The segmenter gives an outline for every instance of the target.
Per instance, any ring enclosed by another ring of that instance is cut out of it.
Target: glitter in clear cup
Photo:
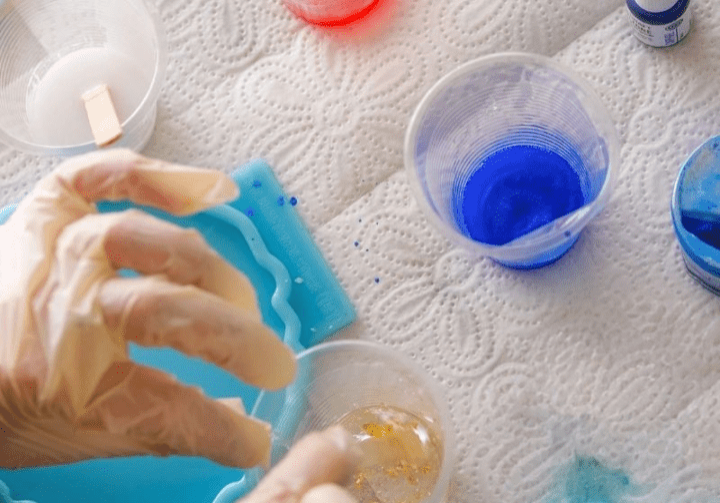
[[[262,392],[251,415],[271,424],[273,428],[272,465],[276,464],[296,442],[307,433],[340,423],[355,436],[364,455],[350,488],[364,503],[371,502],[364,497],[373,492],[386,503],[395,503],[398,498],[409,503],[440,503],[446,494],[454,458],[454,441],[449,414],[443,390],[415,361],[385,346],[361,341],[337,341],[318,345],[298,355],[298,377],[288,388],[275,392]],[[261,469],[248,473],[249,485],[255,484],[262,475]],[[385,447],[401,444],[403,454],[398,458],[397,453]],[[431,484],[423,485],[422,476],[432,476]],[[380,470],[387,473],[387,477],[378,477]],[[431,440],[418,443],[418,438]],[[413,430],[422,432],[416,436]]]

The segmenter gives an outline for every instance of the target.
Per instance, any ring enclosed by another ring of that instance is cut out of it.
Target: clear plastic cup
[[[20,150],[36,154],[67,156],[97,149],[82,98],[83,93],[101,84],[108,86],[123,133],[113,145],[141,150],[150,139],[155,126],[157,101],[166,68],[167,52],[164,32],[157,11],[143,0],[24,0],[0,2],[0,137],[0,141]]]
[[[284,0],[286,7],[294,14],[310,23],[327,26],[332,26],[348,24],[361,18],[367,14],[378,4],[380,0]]]
[[[619,160],[619,143],[613,122],[600,100],[586,82],[549,58],[522,53],[505,53],[484,57],[463,65],[443,78],[428,91],[412,116],[405,140],[405,166],[419,204],[433,224],[453,242],[480,256],[487,256],[508,267],[531,268],[543,266],[560,258],[577,240],[581,231],[605,206],[610,196]]]
[[[351,411],[376,406],[399,408],[423,419],[437,438],[441,461],[431,494],[415,503],[437,503],[446,496],[454,455],[454,439],[445,397],[439,385],[416,362],[402,354],[380,345],[359,341],[339,341],[320,344],[298,355],[298,375],[294,384],[280,392],[261,392],[252,413],[256,417],[273,425],[273,448],[271,465],[276,464],[297,440],[309,432],[324,429],[336,423]],[[248,474],[251,486],[256,484],[263,472],[256,470]]]

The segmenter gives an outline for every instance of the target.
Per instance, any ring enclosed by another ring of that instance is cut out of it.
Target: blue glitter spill
[[[479,161],[464,187],[459,187],[459,195],[454,212],[459,224],[474,241],[495,245],[503,245],[583,206],[585,199],[582,182],[576,170],[560,154],[535,146],[517,145],[500,150]]]
[[[284,206],[285,202],[285,198],[283,196],[279,196],[277,200],[277,205],[280,206]]]
[[[640,488],[632,483],[630,477],[621,469],[611,469],[605,466],[593,457],[583,456],[576,456],[576,458],[559,472],[556,485],[550,496],[549,503],[622,503],[627,497],[638,495]]]
[[[250,217],[254,216],[254,210],[252,208],[248,208],[246,211],[247,216]]]
[[[256,188],[260,188],[262,185],[261,181],[257,180],[254,180],[252,184],[253,187]]]
[[[294,196],[289,199],[290,204],[293,206],[297,205],[298,201],[298,199]]]

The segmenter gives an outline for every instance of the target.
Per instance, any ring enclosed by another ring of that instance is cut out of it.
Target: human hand
[[[359,460],[359,451],[348,433],[337,425],[322,432],[314,432],[304,437],[293,447],[282,461],[262,479],[255,490],[237,503],[357,503],[357,500],[339,485],[346,482]]]
[[[90,458],[147,454],[204,456],[224,465],[246,467],[268,461],[270,443],[269,426],[246,416],[240,400],[211,400],[198,389],[184,386],[165,373],[135,363],[128,358],[127,343],[131,341],[144,346],[168,346],[216,364],[250,384],[272,390],[286,385],[294,379],[295,356],[262,321],[251,282],[210,248],[196,231],[182,229],[139,211],[99,215],[94,201],[129,199],[138,204],[152,206],[176,215],[187,215],[236,198],[239,191],[231,179],[221,173],[152,160],[126,150],[106,150],[67,160],[55,171],[40,181],[0,230],[0,364],[0,467],[13,468],[72,462]],[[145,276],[130,279],[117,277],[118,269],[133,269]]]

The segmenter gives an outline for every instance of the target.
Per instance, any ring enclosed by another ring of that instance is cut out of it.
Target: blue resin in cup
[[[619,156],[619,144],[613,122],[598,98],[586,83],[550,59],[530,54],[506,53],[480,58],[457,69],[440,80],[425,96],[412,117],[405,141],[405,162],[413,189],[428,218],[452,241],[479,255],[488,256],[503,265],[515,268],[536,268],[554,262],[570,249],[587,223],[602,210],[609,199]]]

